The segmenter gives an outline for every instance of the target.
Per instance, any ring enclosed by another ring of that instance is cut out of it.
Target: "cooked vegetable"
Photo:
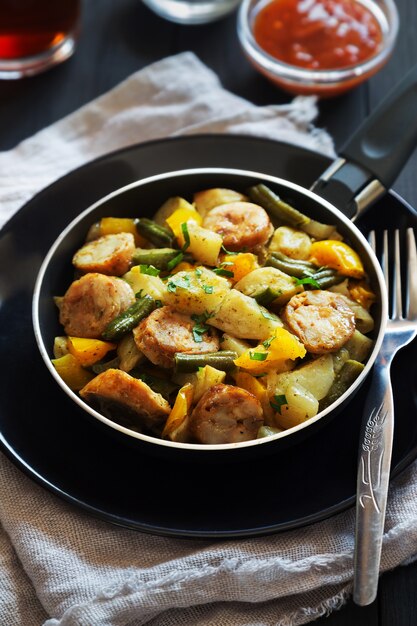
[[[114,234],[123,232],[130,233],[134,236],[135,244],[137,246],[142,246],[146,244],[146,239],[139,234],[137,230],[134,218],[106,217],[102,217],[99,223],[99,232],[97,236],[102,236],[110,234]]]
[[[216,369],[227,372],[233,370],[235,367],[234,361],[237,357],[236,353],[232,351],[219,351],[215,352],[202,354],[197,354],[177,353],[174,358],[175,366],[175,371],[180,372],[195,372],[201,367],[208,365]]]
[[[269,252],[279,252],[291,258],[305,260],[310,258],[311,240],[308,234],[304,232],[288,226],[281,226],[276,229],[268,247]]]
[[[167,292],[163,302],[181,312],[191,314],[202,314],[215,311],[219,308],[226,295],[230,290],[230,284],[226,278],[218,275],[211,270],[203,266],[198,266],[195,270],[178,272],[173,276],[168,277],[166,284]]]
[[[244,339],[265,340],[272,334],[275,328],[282,326],[282,321],[276,316],[260,305],[252,298],[232,288],[222,299],[219,307],[207,321],[207,323],[233,336]]]
[[[174,441],[186,442],[188,438],[188,426],[187,421],[193,400],[193,387],[189,382],[179,390],[174,404],[166,422],[161,436],[164,438],[168,438]]]
[[[276,194],[264,184],[258,184],[248,189],[248,194],[251,199],[265,208],[269,213],[282,222],[291,226],[298,227],[310,223],[310,218],[280,199],[278,195]]]
[[[180,251],[174,248],[167,248],[145,249],[137,248],[134,253],[132,259],[132,263],[136,265],[150,265],[162,270],[169,270],[168,264],[176,258]],[[182,260],[190,260],[193,258],[189,255],[183,255]]]
[[[323,410],[332,404],[349,388],[364,369],[364,365],[355,360],[349,359],[346,362],[339,373],[336,377],[326,396],[320,401],[320,410]]]
[[[158,224],[154,221],[146,218],[137,218],[135,221],[137,231],[148,241],[157,246],[168,247],[172,247],[174,239],[171,231],[167,228]]]
[[[345,242],[329,240],[319,241],[312,243],[310,250],[310,258],[312,262],[319,266],[324,266],[335,269],[342,275],[360,279],[364,277],[365,271],[362,262],[358,254],[349,246]]]
[[[179,196],[174,196],[165,201],[162,206],[158,209],[153,218],[156,223],[161,226],[168,227],[167,218],[170,217],[173,213],[179,209],[194,209],[193,205],[191,204],[185,199]]]
[[[102,333],[103,339],[112,341],[119,339],[126,333],[132,330],[142,319],[146,317],[156,308],[157,304],[154,299],[147,295],[139,298],[126,310],[120,314],[106,326]]]
[[[108,352],[117,348],[116,344],[110,342],[97,339],[74,337],[68,336],[68,350],[78,361],[83,367],[88,367],[105,357]]]
[[[94,378],[94,374],[83,368],[77,359],[71,354],[69,353],[57,359],[52,359],[52,362],[58,374],[71,390],[78,391],[84,387],[88,382]]]
[[[270,338],[257,346],[250,349],[235,360],[235,365],[252,373],[264,373],[272,370],[277,372],[287,370],[292,366],[287,363],[288,360],[293,361],[306,355],[306,349],[296,336],[292,334],[286,329],[278,327]]]
[[[284,394],[289,386],[296,384],[300,385],[306,389],[319,401],[326,396],[330,389],[335,377],[333,361],[331,354],[325,354],[295,369],[288,372],[278,373],[273,372],[268,374],[266,378],[268,391],[271,397],[277,394]]]
[[[211,266],[216,266],[223,243],[222,237],[218,234],[209,229],[202,227],[193,221],[186,222],[189,241],[186,244],[183,230],[177,239],[178,244],[184,248],[195,260],[203,264]]]
[[[291,428],[313,417],[318,413],[319,403],[312,393],[300,384],[295,383],[288,385],[285,391],[285,401],[280,408],[280,411],[275,413],[275,424],[280,427],[286,429]]]
[[[166,283],[154,272],[155,268],[151,265],[138,265],[133,267],[130,271],[123,275],[123,279],[130,285],[134,293],[143,296],[147,295],[157,301],[165,302],[167,291]]]
[[[145,358],[142,352],[138,348],[136,344],[132,333],[126,333],[120,340],[117,345],[117,354],[119,359],[119,363],[118,367],[125,372],[129,372],[139,365]]]
[[[287,302],[295,294],[303,291],[303,287],[291,276],[273,267],[263,267],[254,270],[241,279],[235,286],[236,289],[249,296],[257,300],[258,303],[266,307],[273,304],[273,307],[281,306]]]

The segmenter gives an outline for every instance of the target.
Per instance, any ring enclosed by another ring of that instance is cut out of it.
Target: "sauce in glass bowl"
[[[359,85],[381,69],[391,56],[396,42],[399,28],[399,14],[394,0],[242,0],[238,13],[237,32],[244,53],[254,68],[283,90],[293,94],[316,95],[322,98],[337,96]]]
[[[356,0],[272,0],[260,8],[254,22],[253,35],[258,44],[270,55],[288,64],[315,70],[343,68],[365,61],[379,51],[383,36],[381,26],[372,11]]]

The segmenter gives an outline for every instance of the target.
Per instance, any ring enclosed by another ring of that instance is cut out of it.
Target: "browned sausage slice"
[[[211,328],[206,332],[198,336],[202,341],[196,341],[193,334],[193,328],[196,323],[188,315],[179,313],[169,306],[164,306],[154,311],[133,330],[135,341],[138,347],[153,364],[168,368],[172,367],[174,363],[174,356],[177,351],[191,354],[213,352],[219,350],[219,340],[215,329]]]
[[[346,298],[342,295],[323,290],[313,290],[303,292],[292,297],[284,309],[282,317],[290,329],[300,340],[305,346],[308,352],[319,354],[336,351],[344,345],[354,332],[355,328],[355,318]]]
[[[244,249],[251,249],[267,242],[273,232],[273,227],[266,211],[261,207],[255,204],[248,202],[234,202],[219,206],[211,210],[205,217],[203,221],[203,227],[218,233],[223,237],[223,242],[225,247],[233,251]]]
[[[80,392],[81,397],[91,405],[107,416],[127,425],[131,422],[145,431],[160,435],[161,430],[171,409],[169,404],[160,394],[155,392],[145,383],[118,369],[108,369],[91,380]]]
[[[210,388],[201,398],[195,407],[191,415],[189,428],[192,436],[198,443],[209,444],[216,444],[235,443],[250,440],[256,438],[258,430],[263,423],[263,414],[261,404],[254,395],[241,388],[225,384],[217,384]]]
[[[135,295],[129,284],[120,278],[112,277],[97,273],[89,273],[72,283],[63,297],[60,306],[60,322],[64,327],[66,335],[89,338],[99,338],[109,322],[135,302]]]
[[[113,234],[108,234],[86,244],[76,252],[73,258],[73,263],[76,268],[83,272],[97,272],[108,275],[121,276],[129,270],[133,254],[135,250],[135,243],[133,234],[124,232]]]

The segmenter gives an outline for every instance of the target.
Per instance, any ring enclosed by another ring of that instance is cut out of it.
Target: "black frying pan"
[[[230,458],[250,454],[269,453],[298,441],[329,421],[352,399],[369,373],[383,337],[387,312],[387,299],[384,281],[376,258],[362,234],[352,223],[351,219],[368,207],[389,188],[414,147],[417,129],[412,106],[417,71],[413,70],[393,93],[340,152],[340,157],[320,177],[310,191],[285,180],[265,175],[260,172],[217,168],[191,169],[165,173],[140,180],[110,194],[76,217],[56,240],[45,259],[36,282],[33,305],[33,315],[35,334],[43,359],[54,378],[74,402],[92,416],[152,454],[187,455],[191,458]],[[363,372],[348,391],[331,406],[303,424],[268,438],[236,444],[214,445],[183,444],[165,441],[135,432],[118,425],[88,406],[62,382],[50,362],[54,336],[60,332],[53,300],[54,295],[62,293],[71,280],[71,256],[82,243],[89,226],[103,216],[130,216],[133,207],[146,207],[150,215],[171,195],[189,196],[195,191],[214,186],[228,187],[243,190],[258,182],[263,182],[292,204],[319,221],[334,224],[343,235],[361,255],[376,292],[379,304],[375,313],[374,348]]]

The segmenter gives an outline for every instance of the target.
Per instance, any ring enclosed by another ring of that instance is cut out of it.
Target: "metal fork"
[[[359,454],[357,485],[353,599],[356,604],[363,606],[372,603],[377,594],[379,572],[391,460],[394,425],[394,410],[390,371],[392,360],[399,349],[410,343],[417,333],[417,257],[416,244],[413,230],[409,228],[406,233],[407,245],[406,261],[407,269],[406,287],[402,287],[401,272],[401,254],[400,233],[397,229],[393,234],[393,246],[389,246],[389,232],[384,230],[381,263],[388,291],[392,313],[389,317],[384,338],[373,368],[373,377],[365,404]],[[375,232],[371,232],[369,242],[375,251]],[[389,274],[389,267],[393,268],[391,281]],[[394,248],[394,255],[389,251]]]

